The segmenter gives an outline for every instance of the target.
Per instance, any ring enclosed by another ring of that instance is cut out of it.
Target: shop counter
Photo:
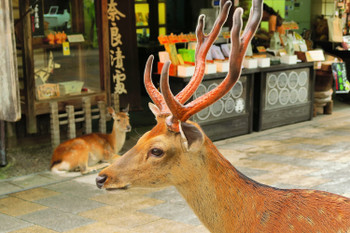
[[[267,68],[261,68],[258,75],[255,75],[254,100],[254,130],[258,131],[272,128],[284,125],[291,124],[303,121],[311,120],[313,115],[313,103],[314,81],[314,74],[313,63],[300,63],[293,65],[278,65]]]
[[[275,65],[267,68],[247,69],[243,69],[240,79],[228,93],[218,101],[205,109],[192,116],[191,120],[199,123],[203,130],[211,140],[218,140],[251,133],[254,130],[259,131],[275,127],[313,119],[312,118],[314,78],[313,63],[300,63],[293,65]],[[213,89],[225,78],[227,73],[206,74],[192,98],[196,98]],[[176,77],[170,76],[170,86],[173,93],[175,95],[184,88],[191,78]],[[159,75],[155,76],[154,83],[159,83]]]
[[[253,128],[252,122],[253,116],[253,98],[254,76],[255,70],[248,70],[243,72],[240,78],[233,88],[223,97],[215,103],[192,116],[191,120],[197,122],[202,128],[208,137],[212,140],[218,140],[240,135],[251,133]],[[209,74],[205,75],[202,82],[192,97],[192,100],[215,88],[226,76],[227,73],[216,73],[214,74]],[[190,77],[183,78],[181,77],[170,77],[170,86],[174,95],[183,89],[189,81]],[[159,78],[155,82],[159,82]]]

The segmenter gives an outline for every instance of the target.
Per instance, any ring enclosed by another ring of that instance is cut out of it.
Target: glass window
[[[37,90],[37,99],[58,98],[74,95],[78,95],[101,92],[99,53],[99,45],[98,40],[94,0],[46,0],[42,2],[42,10],[37,12],[42,12],[42,16],[43,35],[32,35],[43,39],[40,43],[33,43],[34,55],[34,70],[35,82]],[[37,20],[41,20],[39,16]]]

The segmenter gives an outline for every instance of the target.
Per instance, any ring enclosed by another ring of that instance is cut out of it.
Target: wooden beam
[[[24,79],[24,88],[25,98],[26,104],[25,103],[26,110],[25,108],[26,120],[26,128],[28,133],[37,133],[37,126],[35,110],[35,87],[34,68],[34,64],[32,44],[32,38],[31,23],[30,14],[26,14],[27,10],[28,10],[30,5],[28,0],[24,0],[22,4],[20,4],[20,13],[22,17],[25,13],[24,20],[20,23],[22,23],[23,37],[22,42],[23,40],[23,54],[22,59],[23,57]]]

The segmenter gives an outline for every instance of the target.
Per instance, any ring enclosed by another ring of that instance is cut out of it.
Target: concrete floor
[[[71,177],[58,177],[46,172],[0,181],[0,232],[14,232],[19,233],[26,232],[64,232],[75,233],[82,232],[86,233],[93,232],[105,233],[158,232],[208,232],[196,217],[173,187],[157,189],[134,188],[112,192],[97,189],[94,181],[96,174]],[[248,176],[262,183],[282,188],[307,188],[323,190],[332,192],[350,197],[350,105],[337,102],[332,115],[319,115],[311,121],[286,126],[220,141],[215,143],[222,153],[235,167]]]

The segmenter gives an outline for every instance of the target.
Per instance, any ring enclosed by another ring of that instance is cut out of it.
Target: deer
[[[83,174],[87,174],[105,167],[109,165],[112,161],[117,159],[120,157],[119,152],[122,148],[126,139],[126,133],[131,131],[128,112],[129,110],[129,105],[126,109],[120,112],[115,112],[112,107],[108,107],[108,111],[113,119],[113,128],[111,134],[95,133],[88,134],[65,141],[56,147],[53,153],[50,165],[50,168],[53,173],[65,173],[68,171],[74,171],[78,170]]]
[[[190,99],[202,80],[205,66],[205,58],[210,46],[215,40],[227,16],[232,3],[229,1],[221,0],[219,14],[210,33],[204,36],[203,30],[204,16],[200,15],[196,29],[197,43],[195,58],[195,72],[186,86],[175,97],[171,91],[169,85],[169,70],[170,62],[165,63],[160,76],[160,91],[156,88],[151,79],[153,58],[152,54],[147,60],[144,75],[144,85],[153,103],[149,103],[149,107],[156,118],[157,124],[140,138],[134,147],[127,151],[123,156],[101,171],[96,178],[96,187],[108,190],[125,189],[131,186],[148,187],[158,187],[175,186],[199,219],[210,232],[219,233],[241,232],[245,233],[268,232],[321,232],[325,233],[334,232],[350,232],[350,199],[339,195],[323,191],[303,189],[281,189],[262,184],[249,178],[236,169],[220,152],[213,143],[205,134],[198,124],[189,120],[191,116],[212,104],[226,94],[234,85],[240,77],[242,61],[249,43],[256,31],[262,17],[262,0],[253,0],[249,18],[245,28],[242,34],[242,8],[237,8],[233,15],[233,24],[230,35],[231,39],[231,47],[229,61],[229,70],[223,81],[214,89],[195,99]]]

